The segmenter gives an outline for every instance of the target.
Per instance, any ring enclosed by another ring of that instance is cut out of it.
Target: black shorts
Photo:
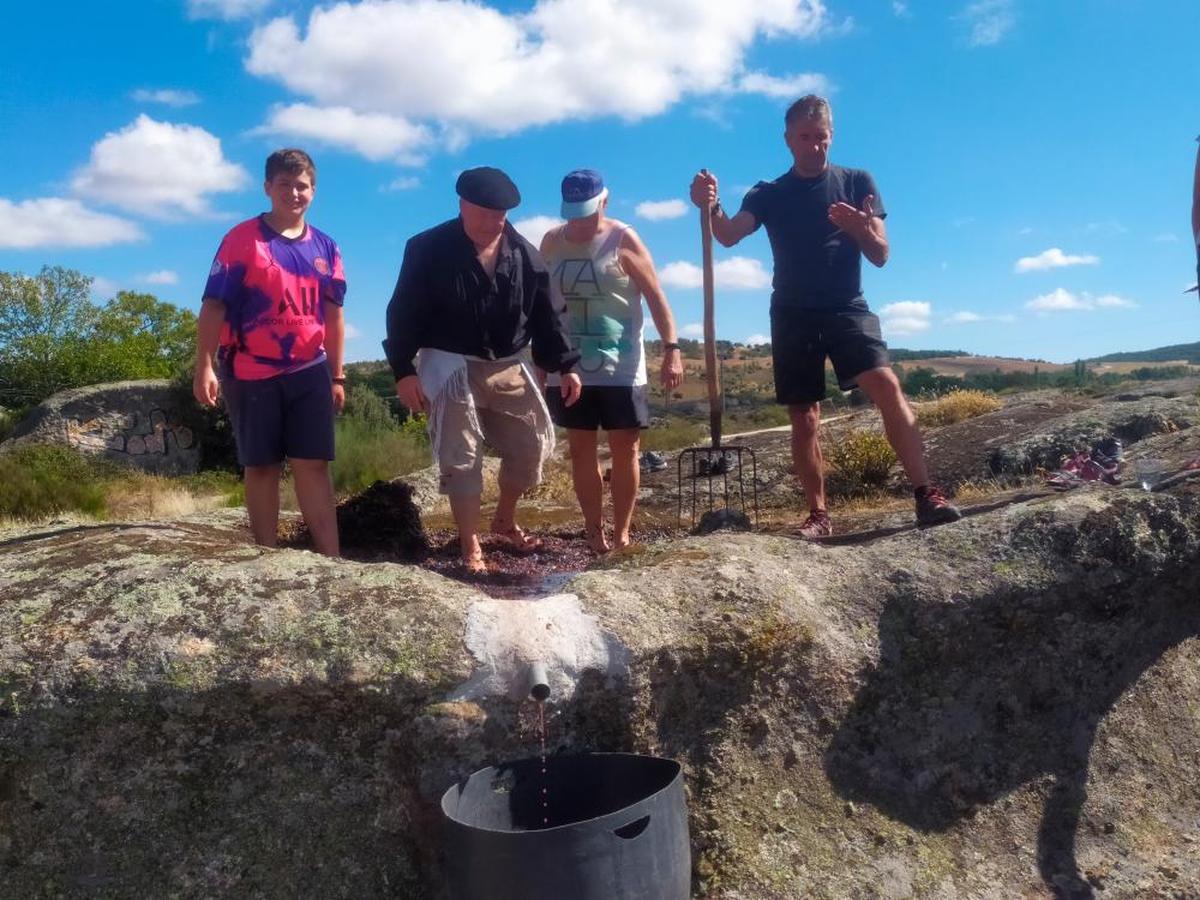
[[[847,391],[856,386],[858,376],[867,371],[890,365],[886,344],[882,338],[879,318],[864,307],[832,311],[777,306],[771,309],[771,330],[776,399],[778,403],[788,405],[818,402],[826,397],[825,360],[831,359],[840,388]]]
[[[645,385],[628,387],[610,386],[584,386],[578,401],[570,407],[565,407],[559,386],[546,387],[545,397],[553,420],[560,428],[595,431],[601,429],[608,431],[630,429],[643,429],[648,426],[649,417]]]
[[[282,462],[284,458],[333,460],[334,456],[334,417],[331,376],[327,363],[323,362],[298,371],[260,380],[244,380],[228,376],[222,379],[222,393],[234,430],[239,463],[244,467],[271,465]]]

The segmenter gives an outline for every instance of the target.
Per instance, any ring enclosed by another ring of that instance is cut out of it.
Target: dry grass
[[[935,401],[919,404],[917,410],[917,422],[923,426],[941,426],[957,423],[1002,408],[1003,402],[992,394],[977,390],[955,390]]]

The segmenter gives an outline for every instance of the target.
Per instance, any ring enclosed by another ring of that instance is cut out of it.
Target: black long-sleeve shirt
[[[494,278],[489,278],[477,257],[476,250],[458,217],[412,237],[407,243],[398,280],[387,310],[387,337],[383,346],[396,380],[416,373],[412,358],[422,346],[489,359],[511,357],[531,342],[534,362],[545,371],[565,373],[578,362],[579,354],[571,348],[564,322],[567,307],[562,297],[552,290],[547,265],[537,250],[506,222],[499,248]]]

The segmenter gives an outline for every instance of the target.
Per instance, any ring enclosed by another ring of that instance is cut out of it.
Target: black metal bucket
[[[546,775],[538,758],[482,769],[443,794],[446,878],[451,900],[688,900],[690,888],[690,849],[681,765],[672,760],[628,754],[588,754],[548,757]]]

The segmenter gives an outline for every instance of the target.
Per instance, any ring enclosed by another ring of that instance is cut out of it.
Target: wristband
[[[714,218],[719,215],[724,215],[724,211],[719,198],[714,203],[711,208],[711,214]]]
[[[331,379],[333,384],[338,385],[345,385],[346,381],[346,377],[334,377]]]
[[[662,342],[662,348],[665,353],[671,350],[677,350],[677,351],[681,349],[680,344],[676,342]]]

